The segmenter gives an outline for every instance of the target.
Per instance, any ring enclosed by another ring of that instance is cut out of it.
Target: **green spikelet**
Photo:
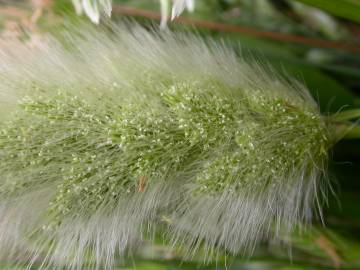
[[[7,107],[13,113],[2,121],[0,133],[0,212],[6,219],[0,221],[0,250],[11,250],[1,255],[11,256],[24,249],[34,261],[42,252],[48,252],[43,267],[68,267],[72,270],[83,265],[86,269],[102,266],[110,270],[117,255],[123,255],[140,241],[149,228],[161,223],[161,217],[166,216],[169,224],[162,228],[164,234],[169,234],[171,242],[184,246],[191,255],[203,246],[211,256],[215,251],[225,250],[235,254],[251,252],[257,242],[264,239],[276,239],[279,233],[291,232],[292,228],[310,220],[314,203],[319,203],[319,192],[324,188],[321,179],[328,156],[327,152],[332,143],[327,126],[304,86],[297,82],[291,82],[254,63],[248,63],[238,58],[232,50],[214,43],[210,45],[194,36],[185,36],[168,33],[150,33],[139,26],[112,26],[112,33],[89,30],[77,39],[74,34],[66,37],[71,49],[66,49],[56,40],[50,39],[45,47],[32,51],[23,50],[17,56],[3,53],[4,61],[0,68],[0,92],[8,101]]]

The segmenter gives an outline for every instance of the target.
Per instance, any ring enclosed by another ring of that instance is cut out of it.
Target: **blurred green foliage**
[[[330,13],[346,19],[352,20],[358,22],[360,22],[360,11],[359,13],[360,5],[360,1],[354,0],[296,0],[304,3],[324,10]]]

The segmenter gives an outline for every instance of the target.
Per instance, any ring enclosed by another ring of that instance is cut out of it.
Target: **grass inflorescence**
[[[204,246],[209,257],[216,251],[225,250],[231,253],[249,253],[258,241],[277,238],[280,233],[291,232],[292,228],[311,220],[314,204],[319,204],[324,186],[322,179],[331,143],[329,129],[304,85],[291,79],[285,79],[257,63],[249,63],[238,57],[232,49],[211,41],[207,42],[191,35],[150,32],[136,25],[112,25],[112,32],[86,29],[85,34],[65,34],[66,46],[54,38],[49,38],[45,46],[34,50],[23,48],[15,54],[3,52],[4,60],[0,67],[0,93],[4,98],[9,115],[3,119],[0,131],[0,211],[3,218],[0,222],[0,246],[4,256],[16,256],[20,252],[27,254],[31,261],[43,260],[43,268],[68,266],[71,270],[81,266],[112,268],[116,254],[124,255],[159,224],[173,245],[184,247],[190,255]],[[167,225],[162,224],[162,217],[166,217]]]

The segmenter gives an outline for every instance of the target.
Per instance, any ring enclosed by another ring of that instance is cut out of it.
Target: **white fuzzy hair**
[[[291,232],[295,226],[310,221],[314,204],[318,204],[323,194],[321,180],[323,169],[304,161],[302,170],[293,171],[291,175],[284,176],[263,192],[250,189],[237,193],[226,190],[215,196],[202,195],[194,197],[193,178],[186,178],[186,172],[172,173],[170,178],[161,179],[143,193],[125,196],[115,206],[101,205],[91,217],[77,216],[64,221],[54,230],[47,231],[42,225],[47,223],[46,211],[59,181],[45,182],[41,190],[31,188],[23,196],[0,199],[0,255],[22,260],[19,254],[25,254],[25,261],[42,261],[41,268],[58,268],[79,269],[85,265],[86,269],[112,269],[116,256],[125,254],[142,240],[144,233],[153,231],[159,222],[159,214],[169,217],[168,234],[175,246],[185,246],[190,256],[204,246],[209,256],[223,249],[233,254],[250,254],[259,240],[278,239],[279,234]],[[132,22],[95,28],[81,27],[83,32],[72,27],[58,39],[50,36],[44,37],[44,44],[38,48],[28,48],[21,44],[0,50],[0,86],[1,108],[4,120],[11,117],[11,111],[16,111],[18,102],[28,96],[35,98],[40,95],[50,96],[56,94],[54,89],[66,89],[92,104],[94,108],[101,107],[102,97],[107,96],[114,103],[135,102],[149,95],[161,92],[164,87],[156,78],[178,81],[194,81],[209,78],[233,89],[242,89],[248,96],[256,98],[259,93],[275,98],[284,97],[299,107],[309,106],[316,110],[316,106],[305,86],[297,81],[285,79],[257,62],[250,63],[240,58],[234,50],[225,45],[210,40],[206,41],[195,35],[166,32],[149,31]],[[51,179],[56,177],[49,171],[47,177]],[[0,164],[0,172],[5,170]],[[2,175],[0,181],[6,181]]]

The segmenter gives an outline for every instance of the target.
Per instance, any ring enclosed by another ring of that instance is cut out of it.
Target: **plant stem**
[[[336,135],[335,136],[337,139],[337,141],[348,139],[360,139],[360,125],[354,124],[355,123],[351,124],[341,123],[336,126],[336,132],[335,130]]]
[[[351,109],[353,110],[349,110],[343,111],[331,116],[335,121],[342,121],[349,120],[357,118],[360,118],[360,109]]]

